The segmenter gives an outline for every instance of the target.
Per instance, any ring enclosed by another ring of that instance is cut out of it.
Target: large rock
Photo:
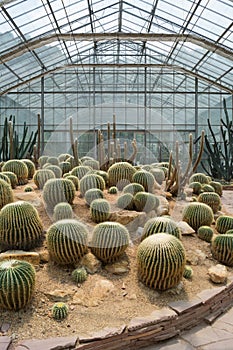
[[[215,265],[217,266],[213,266],[208,269],[208,274],[210,278],[213,283],[224,283],[226,282],[228,273],[227,270],[226,266],[219,264]]]
[[[39,265],[40,261],[40,255],[36,252],[28,252],[20,250],[9,250],[5,252],[0,254],[0,261],[7,259],[11,259],[22,260],[26,261],[34,265]]]
[[[84,267],[85,267],[88,273],[93,274],[97,272],[101,269],[101,265],[102,265],[100,261],[91,253],[87,253],[80,261],[79,264]]]

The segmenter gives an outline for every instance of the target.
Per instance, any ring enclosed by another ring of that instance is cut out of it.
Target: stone
[[[0,332],[2,333],[6,333],[10,328],[11,325],[8,323],[3,323],[0,328]]]
[[[181,231],[182,235],[191,235],[195,234],[195,231],[187,222],[183,221],[179,221],[177,224]]]
[[[79,264],[85,268],[89,274],[94,274],[100,270],[102,265],[100,261],[91,253],[87,253],[80,261]]]
[[[94,287],[92,291],[90,293],[92,298],[95,297],[96,297],[101,300],[103,299],[115,289],[114,284],[110,281],[106,279],[101,279],[96,282]]]
[[[57,302],[61,301],[62,302],[66,302],[72,299],[75,293],[75,291],[68,290],[64,290],[56,289],[56,290],[49,292],[43,293],[52,301]]]
[[[0,254],[0,261],[7,259],[17,259],[26,261],[34,265],[39,265],[40,261],[40,257],[38,253],[34,252],[27,252],[20,250],[9,250],[5,252]]]
[[[70,337],[62,337],[43,339],[39,339],[25,340],[19,343],[15,350],[27,349],[36,350],[54,350],[71,349],[75,348],[75,347],[78,342],[78,337],[76,336]]]
[[[43,263],[47,263],[49,260],[49,252],[45,249],[38,251],[39,256],[40,258],[40,262]]]
[[[15,197],[17,200],[21,200],[29,202],[35,207],[40,207],[42,205],[42,201],[41,200],[38,196],[38,194],[34,192],[17,192],[19,193],[15,193]]]
[[[194,265],[203,265],[205,263],[206,255],[206,254],[201,251],[202,250],[196,249],[194,250],[187,250],[186,253],[186,258],[187,264]]]
[[[227,270],[226,266],[219,264],[215,265],[217,266],[213,266],[208,269],[208,274],[210,278],[213,283],[224,283],[226,282],[228,273]]]
[[[128,262],[126,261],[121,261],[114,263],[105,265],[105,270],[113,274],[120,275],[128,272],[129,270]]]
[[[12,341],[11,337],[7,336],[0,336],[0,350],[5,350],[9,349],[10,345]]]

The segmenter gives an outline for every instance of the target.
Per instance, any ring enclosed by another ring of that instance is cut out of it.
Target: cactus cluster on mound
[[[221,234],[225,234],[228,230],[233,229],[233,217],[228,215],[221,215],[223,216],[219,216],[216,221],[216,230]]]
[[[44,186],[42,196],[43,194],[43,199],[45,203],[48,210],[53,210],[56,204],[60,203],[61,202],[67,202],[70,204],[72,204],[75,197],[75,187],[72,181],[65,178],[62,178],[58,179],[51,179],[46,182]]]
[[[28,179],[32,179],[36,170],[35,165],[30,159],[22,159],[22,160],[26,165],[28,169]]]
[[[74,264],[78,262],[88,251],[87,242],[88,232],[85,225],[74,219],[65,219],[56,222],[50,226],[47,232],[47,245],[50,257],[53,260],[59,264]]]
[[[96,188],[101,190],[102,192],[105,188],[105,182],[103,178],[99,175],[95,174],[86,174],[80,181],[80,192],[83,197],[87,191],[90,189]]]
[[[217,193],[213,192],[202,192],[198,197],[198,201],[202,203],[204,203],[210,206],[213,211],[213,213],[217,213],[219,210],[221,206],[221,201],[220,197]]]
[[[108,220],[110,216],[110,206],[109,202],[105,199],[96,199],[92,201],[90,205],[90,214],[93,221],[97,223],[103,222]]]
[[[85,197],[86,204],[90,206],[91,202],[96,199],[103,199],[104,196],[103,191],[99,190],[101,189],[96,188],[92,188],[92,189],[87,190],[84,197]]]
[[[45,168],[46,169],[40,169],[36,171],[33,177],[33,180],[38,189],[43,189],[44,186],[46,182],[50,179],[54,179],[55,177],[55,176],[54,172],[50,170]]]
[[[128,210],[133,210],[134,208],[134,196],[130,193],[125,193],[123,194],[117,198],[117,202],[116,204],[118,208]]]
[[[221,263],[228,266],[233,266],[233,234],[220,234],[222,235],[218,235],[213,238],[211,244],[211,248],[212,256]]]
[[[35,270],[33,266],[28,262],[19,260],[12,259],[10,260],[4,260],[0,262],[0,303],[3,308],[16,311],[25,307],[30,301],[34,291],[35,285]]]
[[[157,197],[153,194],[146,192],[138,192],[134,197],[134,203],[136,210],[141,212],[142,211],[147,212],[157,209],[160,203],[158,197]]]
[[[213,237],[214,232],[212,228],[208,226],[202,226],[198,228],[197,232],[197,236],[201,239],[209,243],[210,243]]]
[[[15,189],[18,184],[18,182],[17,175],[14,173],[9,171],[8,173],[8,171],[5,171],[1,173],[5,175],[9,178],[11,185],[12,189]]]
[[[151,288],[162,290],[166,290],[175,286],[179,283],[183,276],[186,261],[185,250],[180,240],[174,236],[164,233],[158,233],[158,234],[147,237],[139,244],[137,252],[137,262],[139,279],[146,285]]]
[[[73,281],[79,284],[84,282],[86,280],[88,275],[86,269],[83,267],[79,267],[74,270],[73,269],[72,276]]]
[[[115,222],[103,222],[105,223],[100,223],[96,225],[93,231],[90,247],[92,252],[97,258],[106,263],[112,262],[118,259],[125,251],[129,244],[130,239],[128,231],[126,227],[119,223]]]
[[[52,316],[55,320],[60,321],[64,319],[68,316],[68,310],[69,312],[68,305],[66,303],[62,302],[57,302],[53,305],[52,310]]]
[[[36,247],[40,245],[44,237],[43,228],[42,222],[39,216],[37,209],[33,205],[28,202],[24,201],[15,201],[17,202],[10,203],[4,206],[0,212],[0,250],[19,249],[25,250],[29,250]]]
[[[155,179],[153,175],[149,172],[144,170],[138,170],[133,176],[132,181],[136,183],[141,184],[144,188],[146,192],[153,192],[155,184]]]
[[[163,216],[159,217],[155,217],[150,219],[145,223],[142,234],[141,239],[142,240],[151,235],[156,233],[167,233],[172,235],[179,239],[181,239],[182,238],[181,231],[176,222],[170,218],[168,217]]]
[[[127,185],[123,188],[123,193],[129,193],[133,195],[133,197],[136,193],[140,192],[144,192],[145,190],[143,186],[141,184],[137,183],[131,183]]]
[[[184,207],[182,214],[182,220],[187,222],[196,232],[200,226],[210,226],[213,221],[214,217],[212,209],[206,204],[204,203],[197,202],[193,202],[188,204]]]
[[[72,207],[69,203],[65,202],[60,202],[62,203],[59,203],[54,207],[54,211],[53,216],[55,221],[57,221],[65,219],[72,219],[73,217],[73,211]]]
[[[8,172],[12,172],[15,174],[16,174],[18,182],[19,185],[23,185],[27,183],[28,183],[28,168],[26,164],[21,160],[13,159],[14,160],[9,160],[3,165],[2,170],[3,172],[7,171]]]
[[[10,184],[5,181],[6,180],[0,179],[0,209],[2,208],[7,204],[13,202],[13,191]]]
[[[126,162],[117,162],[109,167],[108,171],[109,181],[109,186],[115,186],[121,191],[125,186],[131,182],[132,182],[132,178],[134,174],[136,171],[135,169],[130,163]]]

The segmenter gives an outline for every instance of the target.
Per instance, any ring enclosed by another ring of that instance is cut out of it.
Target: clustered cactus
[[[53,305],[52,310],[52,316],[55,320],[60,321],[61,321],[67,317],[68,315],[68,310],[69,312],[68,305],[66,303],[62,302],[57,302]]]
[[[91,202],[90,207],[90,214],[93,221],[97,223],[103,222],[108,220],[110,216],[110,206],[109,202],[105,199],[103,199],[99,198],[101,199],[96,199]]]

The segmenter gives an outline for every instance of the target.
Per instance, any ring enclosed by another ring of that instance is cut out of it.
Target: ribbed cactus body
[[[5,181],[6,180],[0,179],[0,209],[1,209],[7,204],[13,202],[14,198],[13,197],[13,191],[10,184]]]
[[[209,243],[211,242],[214,232],[212,228],[208,226],[202,226],[198,228],[197,235],[199,238]]]
[[[215,192],[220,196],[222,196],[222,194],[223,188],[221,183],[216,181],[212,181],[208,184],[210,185],[214,188]]]
[[[49,157],[45,155],[41,155],[43,156],[40,156],[38,160],[38,163],[40,167],[41,169],[45,163],[46,165],[48,158]]]
[[[27,183],[28,181],[28,169],[26,164],[21,160],[13,159],[14,160],[9,160],[3,165],[2,170],[3,172],[7,171],[15,173],[17,177],[19,186],[20,185],[23,185]]]
[[[133,182],[141,184],[144,188],[146,192],[153,192],[155,184],[155,179],[153,175],[150,172],[143,170],[139,171],[137,171],[133,176],[132,180]]]
[[[108,220],[110,216],[110,205],[108,201],[104,199],[96,199],[92,201],[90,205],[90,212],[92,220],[97,223],[103,222]]]
[[[221,234],[225,234],[227,230],[233,229],[233,217],[228,215],[221,215],[223,216],[219,216],[216,221],[216,230]]]
[[[71,155],[68,153],[62,153],[60,154],[59,154],[57,158],[58,158],[59,162],[60,163],[66,161]]]
[[[53,156],[51,156],[47,158],[47,162],[45,163],[50,163],[52,165],[57,165],[58,166],[59,165],[59,161],[57,157]]]
[[[66,303],[62,302],[57,302],[53,305],[52,310],[52,317],[58,321],[60,321],[64,319],[68,316],[68,310],[69,312],[68,305]]]
[[[79,180],[81,180],[81,178],[85,176],[91,169],[92,171],[91,167],[82,165],[80,165],[75,167],[71,170],[70,174],[75,176],[78,177]]]
[[[22,159],[22,160],[26,165],[28,169],[28,179],[32,179],[36,170],[35,165],[30,159]]]
[[[63,176],[63,177],[72,181],[75,187],[76,191],[78,191],[80,187],[80,182],[78,178],[76,176],[72,175],[71,175],[67,173],[68,174],[64,174],[67,176]]]
[[[145,223],[144,228],[142,234],[141,240],[143,240],[147,237],[153,234],[162,233],[167,233],[173,235],[177,238],[180,239],[182,238],[181,231],[176,222],[170,218],[162,216],[163,217],[155,217],[150,219]]]
[[[61,202],[67,202],[72,205],[75,195],[75,187],[72,181],[65,178],[61,178],[59,179],[51,179],[46,182],[43,189],[43,199],[45,203],[48,210],[54,209],[55,205]]]
[[[118,197],[117,202],[116,204],[118,208],[128,210],[133,210],[134,208],[134,196],[130,193],[125,193]]]
[[[233,234],[222,234],[216,236],[212,239],[211,246],[211,250],[213,257],[221,263],[228,266],[233,266]]]
[[[5,171],[1,173],[5,175],[9,178],[11,185],[11,186],[14,190],[18,184],[18,180],[16,174],[12,172]]]
[[[51,165],[53,164],[49,165],[45,168],[52,171],[53,171],[53,172],[55,176],[55,178],[61,178],[62,176],[62,172],[61,168],[57,165]]]
[[[137,183],[133,183],[126,185],[123,189],[123,193],[129,193],[133,195],[133,197],[136,193],[140,192],[144,192],[145,190],[143,186],[141,184]]]
[[[156,182],[161,185],[165,179],[165,175],[163,170],[158,167],[159,168],[152,168],[150,171],[150,172],[154,177]]]
[[[84,196],[87,190],[88,191],[90,189],[96,188],[101,190],[102,192],[105,188],[105,183],[104,179],[100,176],[95,174],[86,174],[80,181],[80,194]]]
[[[85,225],[74,219],[65,219],[56,222],[50,226],[47,232],[47,246],[51,259],[60,264],[75,264],[87,253],[88,249],[87,244],[87,240],[88,232]]]
[[[193,275],[193,268],[192,270],[191,266],[186,265],[184,270],[183,277],[186,279],[191,279]]]
[[[86,280],[88,275],[86,269],[83,267],[79,267],[81,268],[75,268],[77,269],[73,270],[72,274],[72,278],[74,282],[78,283],[82,283]]]
[[[204,203],[197,202],[193,202],[188,204],[184,207],[182,214],[182,220],[187,222],[196,232],[200,226],[209,226],[212,224],[214,217],[212,209],[206,204]]]
[[[118,192],[118,190],[116,186],[112,186],[108,189],[108,193],[111,194],[117,194]]]
[[[134,197],[134,204],[137,211],[141,211],[148,212],[157,208],[159,208],[158,207],[160,203],[158,198],[154,195],[150,193],[146,192],[138,192]]]
[[[109,167],[108,171],[109,179],[109,186],[115,186],[120,190],[122,190],[128,183],[132,182],[132,179],[133,175],[136,171],[135,169],[130,163],[126,162],[117,162]]]
[[[213,187],[211,185],[207,184],[203,184],[201,190],[203,192],[213,192],[214,194],[215,191]]]
[[[55,177],[54,172],[48,169],[40,169],[36,171],[33,177],[33,180],[38,189],[43,189],[44,186],[46,182],[50,179],[54,179]]]
[[[25,307],[30,301],[34,291],[35,283],[35,270],[33,266],[29,263],[25,261],[17,260],[11,259],[13,260],[4,260],[0,262],[0,303],[2,307],[7,309],[16,311]]]
[[[207,184],[209,183],[209,179],[208,178],[205,174],[201,173],[195,173],[193,174],[192,174],[189,180],[189,183],[196,182],[198,182],[202,184]]]
[[[185,250],[180,240],[174,236],[164,233],[158,233],[158,234],[147,237],[139,244],[137,252],[137,259],[139,279],[150,288],[165,290],[176,286],[182,278],[184,271],[186,261]]]
[[[87,159],[83,161],[82,164],[82,165],[90,167],[95,170],[99,170],[100,168],[100,166],[99,161],[98,161],[94,159]]]
[[[220,197],[217,193],[213,192],[202,192],[198,197],[198,201],[202,203],[204,203],[211,207],[211,208],[213,211],[213,213],[215,213],[219,210],[221,205],[221,201]]]
[[[65,219],[72,219],[73,217],[73,211],[72,207],[69,203],[65,202],[60,202],[62,203],[58,203],[54,208],[54,212],[53,216],[55,221],[57,221]]]
[[[3,173],[0,173],[0,179],[5,181],[6,182],[11,186],[11,182],[8,176]]]
[[[5,205],[0,212],[0,247],[2,251],[5,250],[14,249],[29,250],[36,247],[40,245],[43,239],[43,226],[37,210],[33,205],[28,202],[24,201],[18,201]]]
[[[103,199],[104,196],[103,191],[99,190],[101,189],[96,188],[92,188],[92,189],[87,190],[85,194],[85,200],[88,206],[89,205],[90,207],[91,202],[96,199]]]
[[[71,164],[67,161],[61,161],[63,162],[59,162],[59,166],[62,172],[62,176],[63,175],[65,174],[70,172],[69,171],[71,170]]]
[[[90,246],[92,252],[97,258],[106,263],[112,262],[118,259],[125,251],[129,244],[129,233],[126,227],[119,223],[115,222],[103,222],[105,223],[100,223],[96,225],[94,229]]]
[[[189,184],[189,188],[192,188],[193,190],[193,194],[199,195],[200,194],[202,190],[202,186],[200,182],[192,182],[190,183]]]

